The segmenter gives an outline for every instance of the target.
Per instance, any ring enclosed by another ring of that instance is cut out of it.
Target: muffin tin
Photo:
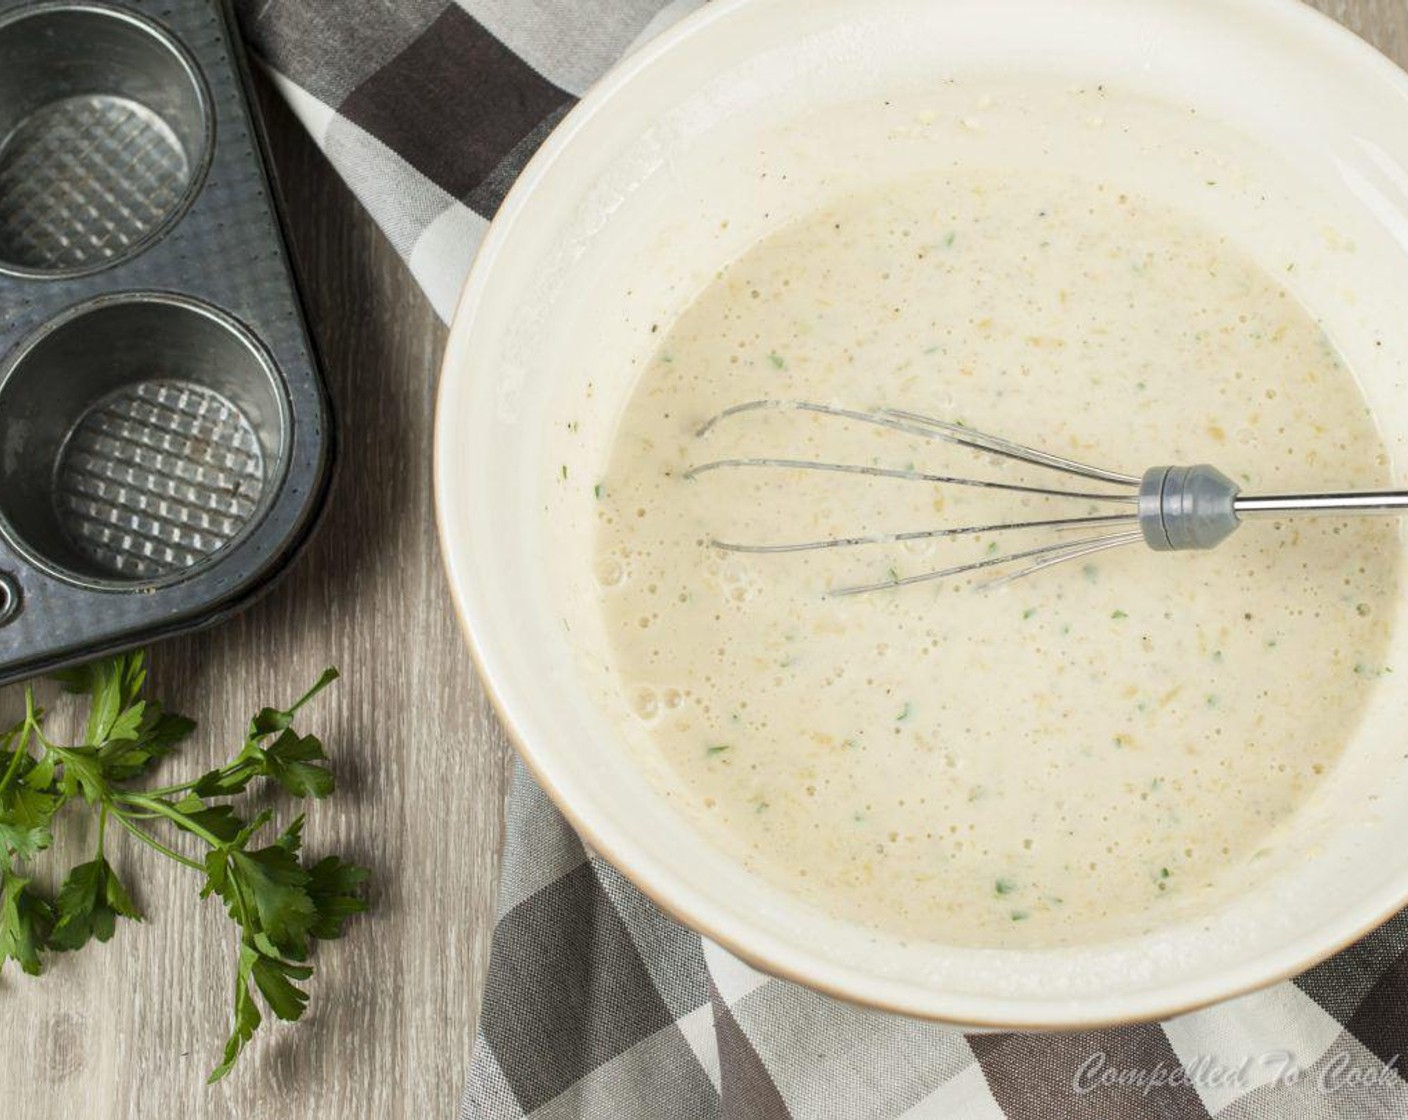
[[[232,17],[218,0],[40,3],[0,0],[0,683],[220,619],[247,603],[283,567],[306,536],[326,490],[333,446],[330,416],[288,262]]]

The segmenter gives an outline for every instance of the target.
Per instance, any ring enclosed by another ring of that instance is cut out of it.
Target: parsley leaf
[[[261,1023],[262,1017],[250,991],[249,984],[257,955],[251,947],[242,945],[240,949],[235,992],[235,1025],[223,1051],[222,1060],[209,1075],[207,1083],[211,1084],[227,1075]]]
[[[43,972],[39,952],[45,945],[53,923],[53,909],[49,902],[30,889],[30,881],[5,868],[0,873],[0,929],[0,968],[7,958],[16,961],[24,972],[36,976]]]
[[[67,692],[89,695],[90,707],[85,733],[85,745],[92,748],[106,781],[126,781],[144,774],[153,762],[171,753],[195,728],[195,722],[181,715],[165,712],[161,704],[143,698],[141,694],[147,678],[145,653],[139,651],[63,671],[55,675]]]
[[[12,855],[22,859],[31,859],[41,851],[49,847],[52,842],[52,834],[46,826],[26,827],[5,819],[5,815],[0,815],[0,845]]]
[[[24,859],[32,858],[40,851],[48,847],[52,841],[49,824],[61,802],[59,795],[29,787],[22,778],[0,794],[0,846],[14,856]]]
[[[338,671],[334,668],[327,668],[313,686],[287,709],[283,710],[264,708],[252,719],[247,738],[253,740],[287,729],[291,725],[294,715],[320,692],[338,678]]]
[[[369,904],[356,893],[362,884],[369,878],[370,872],[367,868],[348,863],[335,856],[328,856],[312,866],[307,890],[315,905],[317,917],[310,929],[311,936],[325,940],[342,937],[344,921],[354,914],[364,912]]]
[[[293,853],[278,844],[249,853],[237,851],[230,854],[232,882],[242,894],[253,902],[260,929],[278,949],[291,955],[306,953],[306,935],[316,918],[316,908],[306,889],[310,877]]]
[[[235,760],[224,767],[210,771],[194,784],[193,793],[198,797],[229,796],[242,792],[255,777],[269,777],[295,797],[323,798],[333,792],[335,782],[331,771],[317,763],[326,759],[320,739],[312,735],[300,736],[291,727],[293,717],[299,709],[337,677],[336,670],[328,669],[312,689],[287,710],[267,708],[260,711],[251,722],[244,747]],[[267,748],[260,741],[277,736]]]
[[[306,992],[294,986],[290,980],[305,980],[312,976],[312,968],[261,955],[254,962],[252,972],[257,987],[276,1016],[284,1020],[297,1020],[303,1014],[309,998]]]
[[[101,942],[109,941],[115,930],[117,916],[140,920],[142,916],[105,858],[100,856],[94,860],[74,867],[61,887],[56,904],[57,920],[49,939],[49,947],[58,950],[78,950],[92,937]]]
[[[296,797],[324,798],[334,790],[333,774],[324,767],[313,764],[315,760],[327,759],[320,742],[314,735],[300,736],[291,730],[285,730],[263,754],[267,775]]]

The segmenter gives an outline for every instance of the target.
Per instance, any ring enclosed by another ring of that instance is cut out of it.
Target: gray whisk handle
[[[1147,544],[1156,551],[1200,550],[1210,549],[1228,537],[1240,525],[1236,503],[1239,487],[1213,466],[1201,464],[1192,466],[1166,466],[1150,468],[1142,477],[1137,507],[1140,529]]]

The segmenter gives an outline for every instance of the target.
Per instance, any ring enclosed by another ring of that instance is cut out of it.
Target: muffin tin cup
[[[142,250],[181,214],[198,189],[209,162],[213,128],[206,86],[188,53],[156,25],[129,12],[88,4],[44,4],[13,11],[0,21],[0,269],[27,276],[75,275],[107,267]]]
[[[213,307],[178,297],[146,294],[99,298],[57,318],[0,369],[0,461],[15,464],[0,499],[0,527],[36,566],[83,586],[153,586],[184,578],[212,563],[251,530],[277,490],[286,468],[288,408],[279,374],[255,339],[237,323]]]
[[[246,74],[227,8],[214,0],[108,3],[0,2],[0,682],[211,622],[243,606],[280,571],[309,532],[326,490],[333,440],[330,417],[282,238],[259,135],[249,110]]]

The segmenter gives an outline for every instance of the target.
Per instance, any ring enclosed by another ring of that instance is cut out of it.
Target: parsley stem
[[[4,792],[10,784],[18,770],[21,759],[28,755],[28,736],[26,728],[25,734],[21,736],[19,744],[14,747],[10,762],[3,777],[0,781],[0,793]],[[13,734],[10,739],[11,744],[14,738]]]
[[[27,737],[31,732],[37,743],[47,750],[51,745],[43,733],[41,722],[43,711],[35,706],[33,692],[31,688],[26,688],[25,693],[26,710],[24,720]]]
[[[205,868],[202,864],[179,853],[157,840],[144,830],[127,820],[119,809],[115,814],[115,818],[121,826],[139,840],[177,862],[194,870],[204,872]]]
[[[96,859],[104,859],[104,850],[105,832],[109,811],[108,803],[104,802],[100,807],[96,847]]]
[[[244,896],[244,892],[237,876],[231,876],[230,883],[234,901],[239,914],[238,923],[241,929],[241,943],[247,943],[250,939],[249,931],[251,926],[248,904]]]
[[[195,781],[191,781],[185,783],[157,788],[146,791],[148,796],[159,797],[164,797],[180,793],[184,793],[192,789],[199,782]]]
[[[306,693],[291,705],[287,712],[290,716],[298,711],[320,692],[337,679],[339,675],[336,669],[330,668],[325,670],[318,680]]]
[[[168,819],[207,842],[211,847],[220,848],[225,842],[206,829],[196,824],[190,817],[171,806],[162,799],[148,795],[120,793],[116,797],[125,803],[146,809]]]
[[[17,735],[19,744],[13,746],[13,752],[7,769],[0,781],[0,794],[7,789],[17,773],[22,758],[29,756],[29,746],[32,733],[37,733],[38,728],[32,690],[26,687],[25,693],[26,711],[22,723],[6,734],[7,746],[13,745]],[[41,734],[38,740],[48,747]]]

